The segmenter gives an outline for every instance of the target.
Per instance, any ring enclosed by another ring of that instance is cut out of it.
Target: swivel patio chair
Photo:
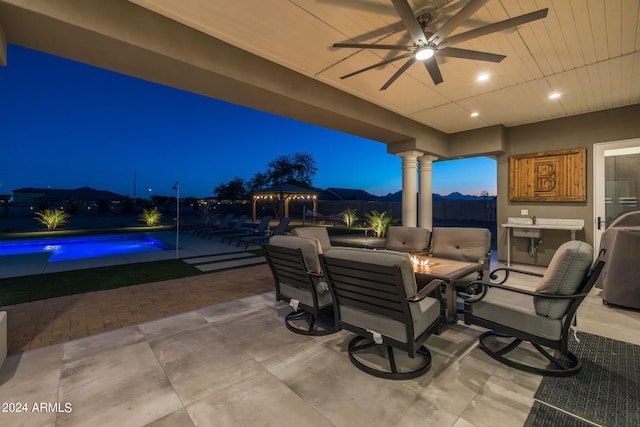
[[[320,254],[332,247],[329,235],[326,227],[320,226],[312,226],[310,227],[298,227],[291,230],[291,234],[294,236],[315,238],[318,239],[320,246]]]
[[[390,226],[387,230],[385,249],[394,251],[414,253],[428,253],[431,241],[431,231],[425,228],[417,227],[395,226]]]
[[[224,243],[226,239],[230,245],[233,240],[243,237],[263,235],[266,231],[272,218],[271,216],[263,216],[260,222],[255,228],[242,227],[239,231],[235,233],[231,233],[224,235],[222,239],[222,243]]]
[[[324,272],[334,299],[334,315],[336,319],[336,326],[358,334],[348,344],[349,359],[358,369],[375,376],[388,379],[409,379],[424,374],[431,367],[431,354],[423,343],[444,324],[446,303],[440,295],[444,282],[434,279],[418,293],[413,269],[409,254],[392,251],[375,251],[366,249],[333,247],[322,256]]]
[[[569,349],[570,330],[578,307],[592,288],[604,265],[603,252],[593,264],[593,248],[582,241],[569,241],[560,246],[554,255],[544,275],[510,268],[500,268],[493,271],[490,276],[495,280],[504,274],[503,278],[496,282],[479,281],[472,284],[481,286],[481,293],[464,301],[464,322],[491,329],[479,336],[479,345],[486,354],[505,365],[527,372],[556,377],[575,375],[581,370],[581,362]],[[535,291],[524,290],[509,285],[508,281],[515,273],[541,277]],[[544,357],[537,361],[513,353],[523,342],[529,342]],[[545,347],[561,353],[552,355]]]
[[[288,302],[294,310],[285,317],[285,326],[293,332],[305,335],[326,335],[336,331],[332,314],[333,308],[331,294],[324,279],[319,258],[319,245],[317,239],[301,237],[280,235],[271,237],[268,245],[264,245],[265,257],[273,275],[276,291],[276,300]]]

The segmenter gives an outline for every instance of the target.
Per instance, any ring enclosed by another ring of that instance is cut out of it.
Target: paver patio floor
[[[13,354],[89,336],[139,323],[157,319],[272,290],[274,289],[272,276],[266,264],[229,270],[185,278],[49,299],[3,307],[8,316],[8,353]]]

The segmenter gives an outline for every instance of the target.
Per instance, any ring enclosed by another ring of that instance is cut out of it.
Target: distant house
[[[13,203],[15,206],[36,207],[43,204],[52,207],[62,207],[74,205],[81,207],[89,207],[96,206],[100,203],[106,203],[111,206],[116,205],[120,205],[127,197],[113,192],[84,187],[73,189],[34,188],[30,187],[13,190]]]

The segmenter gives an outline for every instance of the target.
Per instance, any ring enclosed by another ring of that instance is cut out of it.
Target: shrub
[[[349,208],[348,209],[344,211],[342,216],[345,223],[349,231],[350,231],[355,222],[359,219],[357,215],[356,216],[357,210],[357,209],[351,210],[353,209]]]
[[[154,226],[159,224],[163,215],[158,211],[154,209],[143,209],[143,212],[138,216],[142,221],[146,223],[147,226]]]
[[[390,212],[383,212],[381,213],[374,210],[364,216],[366,219],[373,231],[376,237],[384,237],[386,233],[388,226],[392,223],[393,219]]]
[[[54,230],[60,225],[66,224],[70,215],[65,212],[60,210],[44,209],[46,210],[36,212],[35,214],[36,218],[34,218],[42,224],[47,226],[48,231]]]

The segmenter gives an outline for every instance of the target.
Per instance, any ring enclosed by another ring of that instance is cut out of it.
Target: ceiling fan
[[[548,12],[547,8],[463,32],[449,37],[449,34],[471,17],[476,11],[486,4],[489,0],[471,0],[455,15],[434,32],[429,32],[427,28],[433,19],[431,15],[426,13],[416,17],[407,0],[391,0],[396,10],[413,41],[413,46],[381,44],[337,43],[332,47],[341,48],[376,49],[408,52],[403,54],[383,61],[342,76],[341,80],[402,59],[408,59],[379,90],[385,90],[402,74],[417,61],[423,62],[434,84],[438,85],[444,81],[437,61],[437,57],[449,57],[494,62],[498,63],[507,57],[503,55],[452,47],[451,46],[469,40],[537,20],[545,18]]]

